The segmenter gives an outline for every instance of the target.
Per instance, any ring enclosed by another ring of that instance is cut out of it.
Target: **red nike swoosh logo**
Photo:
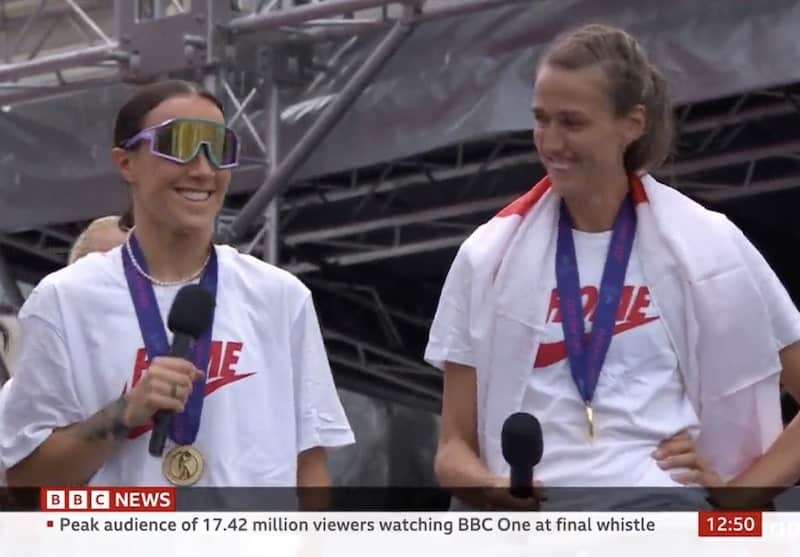
[[[205,384],[205,392],[204,396],[207,397],[222,387],[229,385],[238,381],[254,375],[254,372],[236,375],[230,375],[216,379],[210,382]],[[152,429],[152,423],[148,423],[131,429],[128,436],[129,439],[134,439],[146,433]],[[127,383],[123,391],[123,397],[127,390]]]
[[[547,367],[567,358],[567,352],[565,340],[552,343],[541,343],[534,364],[535,368]],[[641,320],[633,321],[629,321],[618,324],[614,326],[613,336],[646,324],[658,319],[658,317],[650,317]],[[589,334],[584,334],[584,340],[588,340]]]
[[[236,375],[231,375],[219,378],[205,385],[205,396],[207,397],[220,388],[231,384],[247,377],[254,375],[254,372]]]

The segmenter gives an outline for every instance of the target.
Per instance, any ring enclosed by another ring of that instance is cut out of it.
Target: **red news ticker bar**
[[[698,537],[762,537],[762,511],[699,511],[698,516]]]
[[[176,510],[176,489],[171,487],[158,487],[106,488],[93,487],[77,488],[41,488],[40,493],[40,510],[51,512],[167,512]]]

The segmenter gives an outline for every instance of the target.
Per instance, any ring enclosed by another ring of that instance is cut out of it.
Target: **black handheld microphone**
[[[174,334],[169,356],[186,359],[190,359],[196,340],[212,327],[215,302],[210,292],[205,288],[196,284],[192,284],[183,287],[178,292],[168,315],[168,327]],[[161,457],[163,453],[165,445],[172,413],[161,409],[153,415],[153,426],[149,446],[149,451],[152,456]]]
[[[528,498],[533,497],[533,468],[541,459],[543,452],[543,443],[541,426],[537,418],[530,414],[522,412],[518,412],[511,415],[506,419],[502,427],[501,442],[503,456],[510,467],[510,495],[519,498]]]

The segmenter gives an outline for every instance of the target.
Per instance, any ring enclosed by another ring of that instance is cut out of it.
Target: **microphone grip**
[[[172,413],[164,410],[159,410],[154,415],[152,419],[153,423],[153,428],[149,444],[149,453],[155,457],[162,457],[165,445]]]
[[[153,423],[153,427],[149,444],[149,453],[155,457],[161,457],[164,451],[170,423],[173,413],[165,410],[159,410],[154,415],[152,419]],[[170,350],[169,356],[178,358],[189,359],[194,348],[195,339],[188,335],[176,331]]]
[[[533,467],[529,466],[511,466],[510,471],[510,494],[516,498],[532,498],[534,494],[532,485],[533,481]]]
[[[194,348],[195,340],[193,337],[184,333],[175,332],[170,350],[169,356],[172,357],[180,358],[189,360],[192,352]]]

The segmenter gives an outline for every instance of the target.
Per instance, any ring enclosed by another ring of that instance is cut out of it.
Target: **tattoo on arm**
[[[121,397],[81,423],[77,425],[77,434],[82,439],[89,442],[108,440],[113,438],[113,430],[114,426],[122,417],[127,405],[127,400]]]

